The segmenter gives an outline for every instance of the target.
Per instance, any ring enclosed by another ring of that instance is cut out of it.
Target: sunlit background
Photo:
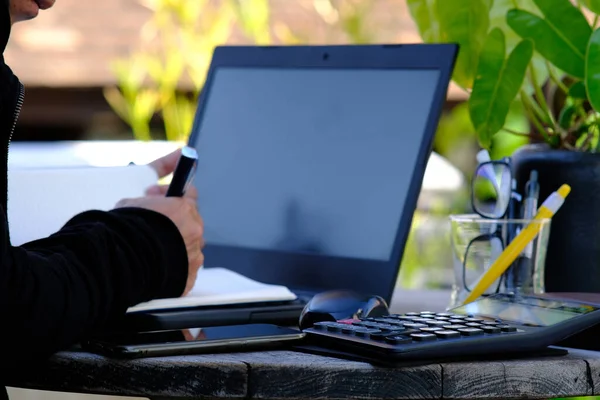
[[[122,165],[127,162],[149,160],[186,140],[214,46],[221,44],[304,44],[411,43],[422,42],[404,0],[58,0],[54,8],[40,14],[37,19],[15,25],[5,59],[26,86],[26,100],[14,138],[18,143],[12,149],[11,162],[22,165],[41,160],[52,165],[84,162],[95,165]],[[448,288],[452,280],[451,258],[446,234],[448,213],[468,210],[466,187],[475,164],[475,156],[478,146],[465,103],[466,93],[452,83],[435,141],[434,154],[429,164],[419,204],[403,260],[398,285],[410,288]],[[500,134],[496,138],[494,157],[511,152],[523,139]],[[142,152],[133,150],[140,141],[151,141]],[[517,118],[510,123],[522,126],[525,122]],[[100,146],[93,141],[112,141]],[[76,145],[61,141],[79,141]]]
[[[198,94],[201,90],[214,46],[221,44],[311,44],[414,43],[422,41],[404,0],[58,0],[54,8],[41,14],[36,20],[15,25],[4,58],[26,86],[26,100],[14,137],[16,145],[11,148],[13,165],[67,165],[85,163],[96,165],[122,165],[130,161],[141,162],[151,160],[184,142],[191,126]],[[429,163],[402,264],[398,285],[405,288],[450,288],[453,278],[448,232],[448,214],[469,211],[467,186],[476,163],[475,155],[479,148],[466,106],[467,93],[453,84],[448,93],[443,115],[435,138],[434,153]],[[500,132],[494,138],[494,158],[510,154],[525,139]],[[518,131],[527,131],[527,124],[517,110],[509,115],[508,126]],[[18,394],[20,399],[37,394],[23,391]],[[44,394],[61,398],[62,394]]]

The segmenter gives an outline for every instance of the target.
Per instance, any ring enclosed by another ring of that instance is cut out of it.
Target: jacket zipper
[[[16,107],[15,109],[13,123],[9,136],[8,148],[10,148],[10,142],[12,141],[12,137],[16,127],[17,123],[22,107],[24,103],[24,94],[25,96],[24,90],[25,92],[24,86],[20,81],[19,84],[19,94]]]
[[[9,152],[12,139],[22,107],[24,103],[25,89],[23,84],[19,81],[19,94],[17,102],[13,116],[13,123],[9,135],[7,146],[5,165],[8,171]],[[7,204],[6,203],[3,205],[5,214],[5,228],[7,233],[7,237],[10,243],[10,231],[8,228],[8,220],[6,212],[6,208]],[[9,194],[6,191],[6,200]],[[7,184],[6,190],[8,190],[8,186]]]

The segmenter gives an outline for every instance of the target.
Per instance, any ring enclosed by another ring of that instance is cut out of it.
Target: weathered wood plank
[[[92,354],[81,352],[64,352],[52,357],[50,361],[34,370],[30,368],[29,373],[6,377],[5,385],[14,387],[69,392],[130,396],[140,396],[154,398],[219,398],[236,399],[245,398],[247,391],[247,365],[229,354],[199,355],[176,357],[152,358],[133,360],[115,360]]]
[[[592,384],[593,394],[597,396],[600,392],[600,352],[583,350],[573,349],[569,349],[569,357],[577,358],[585,360],[588,366],[589,372],[589,378]]]
[[[588,378],[588,369],[585,360],[572,356],[531,359],[487,362],[469,362],[447,363],[442,364],[443,390],[443,397],[451,399],[474,399],[543,398],[582,396],[593,395],[592,385]]]
[[[441,395],[441,368],[438,364],[415,367],[391,368],[375,367],[367,363],[356,362],[289,351],[283,352],[255,353],[247,353],[245,358],[249,366],[249,398],[264,399],[368,399],[439,399]]]

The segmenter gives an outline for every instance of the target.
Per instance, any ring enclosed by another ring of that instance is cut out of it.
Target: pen
[[[571,190],[569,185],[563,184],[557,191],[552,193],[542,204],[533,220],[516,236],[478,281],[463,304],[470,303],[486,291],[489,286],[505,272],[508,267],[523,251],[527,246],[537,235],[540,229],[540,224],[535,222],[551,217],[560,209]]]
[[[196,169],[198,157],[196,150],[193,148],[185,145],[182,149],[180,158],[174,171],[172,179],[166,194],[167,197],[181,197],[185,195],[186,191],[193,179]]]
[[[525,186],[525,196],[523,202],[523,211],[522,218],[525,220],[531,220],[535,215],[538,205],[539,190],[538,173],[535,169],[530,172],[530,177]],[[529,243],[517,261],[517,279],[516,286],[517,290],[521,289],[523,285],[528,283],[533,274],[532,268],[533,250],[533,244]]]
[[[508,219],[510,221],[514,221],[517,217],[519,207],[519,203],[521,199],[516,190],[516,179],[512,178],[511,183],[510,196],[507,213]],[[508,292],[515,292],[518,286],[518,274],[519,272],[517,263],[513,263],[508,269],[505,277],[506,279],[504,283]],[[513,222],[508,222],[506,228],[505,243],[510,243],[519,232],[519,228],[517,224]]]

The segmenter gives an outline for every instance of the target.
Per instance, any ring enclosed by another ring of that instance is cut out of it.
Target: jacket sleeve
[[[74,344],[85,335],[100,329],[113,319],[122,316],[128,307],[150,299],[182,296],[187,278],[188,261],[185,245],[179,231],[169,218],[153,211],[134,208],[125,208],[108,211],[90,211],[75,216],[59,231],[49,237],[16,247],[10,245],[6,229],[1,242],[0,262],[0,366],[13,362],[43,358]]]

